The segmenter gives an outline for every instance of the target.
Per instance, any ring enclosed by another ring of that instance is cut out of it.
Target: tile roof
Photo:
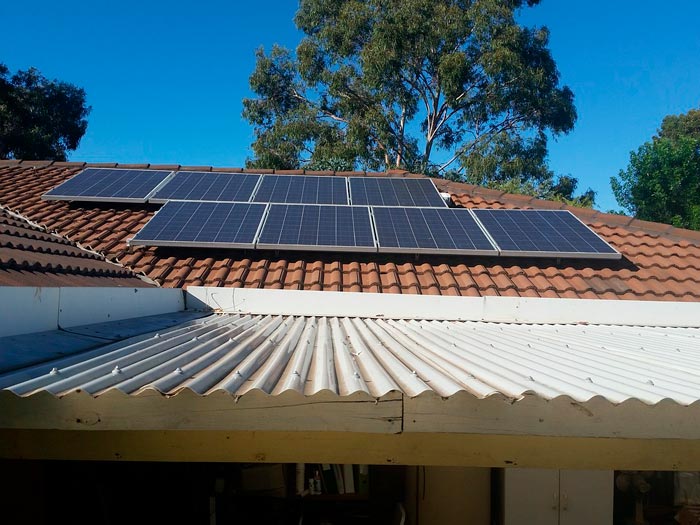
[[[117,264],[106,261],[102,255],[83,249],[77,244],[62,237],[48,233],[40,227],[32,224],[24,218],[0,208],[0,286],[120,286],[137,287],[152,286],[129,269]]]
[[[451,194],[455,205],[468,207],[569,209],[623,254],[622,261],[567,260],[523,258],[367,254],[130,247],[125,244],[152,216],[158,206],[55,202],[41,201],[40,195],[82,169],[88,164],[42,161],[0,161],[0,204],[61,237],[78,243],[166,287],[185,287],[193,285],[282,289],[480,296],[489,295],[543,297],[700,301],[700,233],[592,210],[568,207],[560,203],[500,192],[462,183],[436,180],[438,188]],[[118,165],[144,169],[192,169],[208,171],[211,167],[182,167],[175,165]],[[400,171],[384,173],[352,173],[369,176],[421,176]],[[330,176],[348,173],[313,172]],[[230,172],[245,172],[240,168],[225,168]],[[89,164],[106,167],[118,164]]]

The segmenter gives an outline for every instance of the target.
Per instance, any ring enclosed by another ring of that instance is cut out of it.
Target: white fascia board
[[[544,324],[566,324],[579,323],[639,326],[700,327],[700,302],[639,301],[503,297],[465,297],[312,291],[201,287],[189,287],[186,292],[187,309],[213,310],[217,312],[340,317],[369,317],[378,318],[502,322]]]

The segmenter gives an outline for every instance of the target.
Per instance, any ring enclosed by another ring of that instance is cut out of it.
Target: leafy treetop
[[[664,120],[655,137],[630,154],[630,162],[626,170],[621,170],[618,177],[611,177],[612,190],[619,204],[628,212],[640,219],[671,224],[677,227],[700,230],[700,110],[692,110],[685,114],[668,116]]]
[[[540,0],[302,0],[294,22],[304,35],[295,53],[275,45],[268,54],[259,49],[250,84],[255,97],[244,100],[244,116],[255,128],[251,166],[293,169],[302,166],[377,169],[399,167],[444,177],[446,173],[475,183],[484,178],[490,185],[515,183],[515,187],[554,185],[552,173],[546,168],[547,135],[570,132],[577,117],[570,88],[559,86],[559,74],[548,47],[548,30],[519,27],[515,18],[519,9],[537,4]]]
[[[66,160],[68,151],[75,150],[87,128],[87,117],[91,109],[86,104],[84,90],[68,83],[56,80],[48,80],[33,68],[10,75],[7,67],[0,63],[0,158],[11,158],[51,160]]]

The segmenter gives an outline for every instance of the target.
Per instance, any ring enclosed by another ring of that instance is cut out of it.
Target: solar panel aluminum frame
[[[359,205],[357,206],[337,204],[319,204],[297,203],[268,203],[268,207],[265,212],[261,221],[261,225],[256,235],[255,249],[281,250],[308,251],[347,252],[377,253],[378,242],[374,225],[373,217],[371,213],[370,206]],[[299,206],[348,207],[357,208],[365,208],[368,214],[373,241],[374,246],[349,246],[327,245],[287,244],[259,243],[258,239],[267,220],[272,205]]]
[[[480,222],[474,216],[470,209],[464,208],[464,212],[469,214],[490,243],[494,246],[493,250],[477,250],[430,248],[409,248],[382,246],[379,240],[378,232],[376,230],[376,220],[372,212],[372,221],[377,249],[378,253],[395,253],[418,254],[455,255],[494,256],[499,256],[499,250]],[[442,210],[443,208],[420,206],[422,207],[409,207],[412,209]],[[371,209],[378,208],[397,208],[397,206],[370,206]],[[454,208],[444,208],[447,209],[456,209]]]
[[[528,257],[574,259],[588,259],[619,260],[623,257],[620,253],[574,214],[567,210],[548,210],[534,209],[532,210],[513,210],[525,212],[533,211],[549,213],[554,212],[567,212],[586,229],[612,250],[610,253],[586,252],[535,251],[503,250],[488,232],[487,228],[482,224],[474,210],[470,210],[481,227],[489,239],[498,249],[498,255],[505,257]]]
[[[247,201],[239,200],[219,200],[203,199],[181,198],[153,198],[149,197],[148,202],[155,204],[164,204],[171,201],[180,202],[196,202],[229,203],[253,203],[253,197],[257,191],[263,179],[264,175],[253,173],[221,172],[211,171],[213,172],[201,172],[204,173],[219,174],[235,176],[240,175],[258,176],[258,180],[255,184]],[[176,177],[178,173],[193,173],[187,171],[177,170],[167,180],[151,193],[153,197],[170,182]],[[264,202],[260,202],[257,204],[265,204]]]
[[[42,200],[89,202],[124,203],[134,203],[143,204],[149,201],[150,197],[158,191],[172,179],[176,172],[168,170],[154,170],[131,168],[100,168],[88,167],[62,182],[56,188],[81,174],[87,169],[117,171],[169,171],[169,174],[158,184],[143,198],[105,197],[82,196],[68,195],[47,195],[46,193],[41,196]]]
[[[143,240],[131,238],[127,240],[127,246],[144,246],[169,247],[215,248],[240,249],[255,249],[255,243],[259,236],[270,205],[269,203],[262,203],[240,202],[242,204],[264,205],[265,209],[262,215],[254,236],[251,243],[212,242],[192,241],[171,241]],[[154,214],[151,220],[163,209],[163,207]],[[200,202],[198,201],[172,201],[175,202]],[[223,204],[238,204],[235,202],[230,203],[220,203]]]

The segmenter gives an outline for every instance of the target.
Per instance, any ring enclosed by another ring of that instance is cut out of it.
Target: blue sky
[[[292,20],[298,2],[187,2],[154,0],[146,2],[53,2],[14,2],[3,5],[3,29],[0,33],[0,59],[13,71],[33,66],[49,77],[65,80],[85,88],[92,109],[87,133],[71,160],[92,161],[171,163],[190,165],[242,166],[249,154],[253,131],[241,117],[241,100],[249,95],[248,78],[254,67],[254,49],[278,43],[293,48],[300,39]],[[527,25],[546,25],[551,31],[551,48],[560,70],[562,82],[574,90],[579,118],[574,131],[550,144],[550,166],[555,172],[578,177],[581,190],[590,186],[598,192],[598,208],[605,210],[617,207],[609,186],[609,178],[627,165],[629,154],[654,134],[664,116],[700,107],[700,1],[678,0],[665,3],[627,0],[579,2],[544,0],[541,5],[524,11],[520,19]]]

